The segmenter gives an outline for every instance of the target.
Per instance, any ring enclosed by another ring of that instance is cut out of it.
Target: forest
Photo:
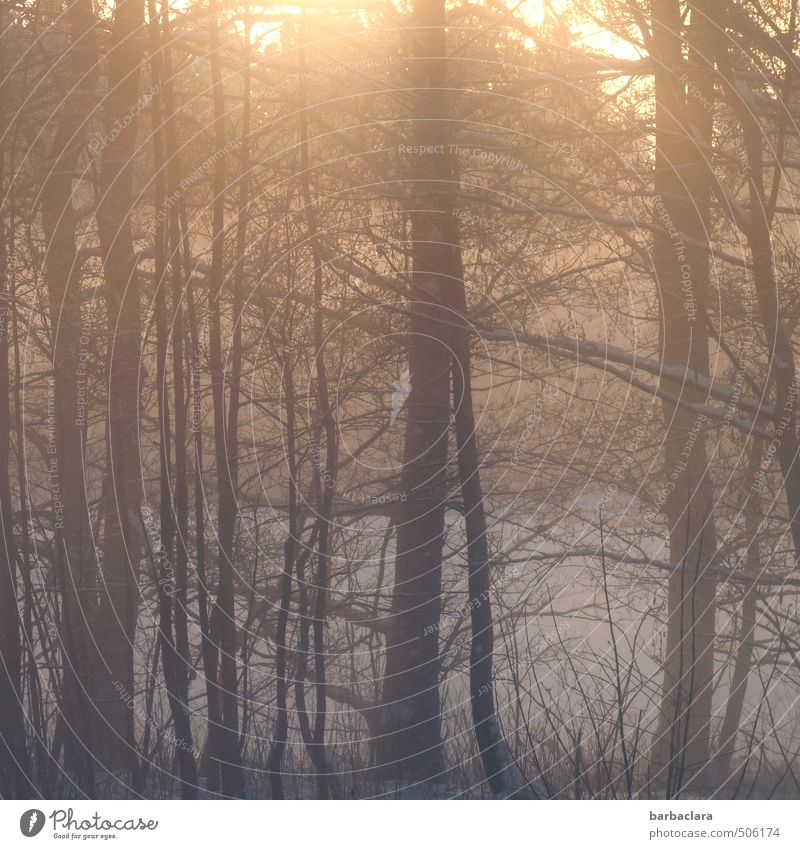
[[[800,799],[800,431],[797,370],[800,352],[800,47],[797,0],[287,0],[278,4],[208,0],[0,0],[0,797],[8,799]]]

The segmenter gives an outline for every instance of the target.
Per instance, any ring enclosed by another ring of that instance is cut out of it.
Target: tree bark
[[[241,767],[241,742],[239,734],[239,710],[237,665],[238,633],[235,608],[233,546],[237,512],[236,495],[238,472],[238,434],[229,432],[225,404],[225,372],[222,360],[221,329],[221,301],[225,281],[224,258],[224,227],[226,183],[225,152],[225,106],[218,30],[219,24],[219,6],[216,2],[211,22],[210,59],[214,108],[214,143],[216,156],[213,177],[212,224],[210,364],[214,413],[214,432],[217,488],[218,580],[217,595],[211,618],[212,638],[219,641],[219,674],[221,713],[221,724],[216,730],[211,726],[209,732],[217,736],[216,751],[222,792],[229,797],[241,797],[244,793],[244,774]],[[230,408],[239,403],[237,386],[231,384]],[[229,423],[235,425],[236,417]]]
[[[666,225],[654,238],[654,266],[662,310],[661,343],[663,361],[708,373],[708,334],[701,310],[705,309],[709,270],[708,251],[695,245],[706,241],[709,230],[710,189],[707,165],[700,160],[711,147],[711,111],[702,104],[714,104],[713,68],[709,67],[709,20],[692,9],[689,75],[682,74],[682,24],[679,0],[652,0],[656,104],[655,218]],[[706,419],[683,408],[665,401],[662,406],[666,430],[664,449],[664,508],[669,532],[670,561],[676,568],[668,584],[667,636],[661,718],[655,752],[655,779],[670,798],[689,788],[700,789],[714,780],[709,768],[716,581],[706,570],[716,550],[712,492],[706,448]],[[688,103],[701,104],[692,111],[687,103],[687,85],[703,97],[689,97]],[[705,400],[690,390],[684,390],[691,400]],[[691,243],[682,239],[683,232],[693,238]]]
[[[100,198],[96,215],[106,284],[108,317],[107,386],[107,434],[109,483],[104,514],[104,549],[97,642],[106,674],[98,699],[103,722],[99,724],[97,751],[102,767],[108,772],[135,775],[137,766],[134,733],[134,656],[139,568],[144,552],[144,532],[140,508],[142,488],[138,448],[138,374],[140,355],[140,317],[138,277],[131,225],[134,196],[133,174],[137,145],[137,123],[140,71],[143,60],[144,26],[144,0],[118,0],[114,9],[108,58],[109,91],[106,97],[106,123],[108,142],[102,152],[100,171]]]
[[[286,449],[289,474],[288,513],[288,533],[284,545],[284,559],[280,582],[280,599],[276,627],[276,726],[270,748],[268,760],[272,799],[284,799],[282,764],[288,738],[287,671],[287,632],[292,589],[292,578],[296,554],[298,526],[297,519],[297,478],[295,424],[295,397],[290,358],[291,352],[287,349],[284,353],[283,382],[286,404]]]
[[[197,774],[188,701],[188,638],[185,622],[179,623],[181,596],[185,621],[186,581],[186,543],[188,531],[188,507],[185,452],[186,424],[181,319],[181,297],[180,248],[175,239],[168,243],[165,197],[166,172],[162,98],[165,78],[161,39],[161,28],[155,0],[148,0],[151,76],[155,92],[152,102],[152,130],[155,177],[155,300],[157,341],[156,362],[157,395],[161,438],[160,465],[160,545],[156,557],[158,572],[156,579],[159,601],[159,634],[165,686],[175,734],[175,748],[181,799],[192,799],[197,797]],[[173,301],[172,343],[175,410],[175,492],[173,497],[172,485],[170,412],[169,408],[167,316],[165,293],[168,283],[168,265],[177,294]],[[183,653],[179,650],[180,633],[186,646]],[[168,244],[173,250],[167,260]]]
[[[754,440],[751,453],[747,498],[744,508],[745,517],[746,557],[747,570],[754,578],[753,583],[746,586],[742,597],[738,641],[729,693],[718,738],[716,742],[716,754],[718,785],[723,796],[730,796],[736,787],[732,784],[732,764],[736,741],[740,729],[748,681],[753,657],[758,593],[756,580],[763,572],[758,535],[762,512],[761,498],[752,486],[760,467],[763,447],[760,441]]]
[[[447,309],[448,291],[458,277],[458,252],[444,240],[445,221],[452,218],[451,169],[445,120],[446,40],[443,0],[416,0],[409,36],[412,40],[412,70],[414,74],[413,143],[433,152],[409,156],[409,202],[413,255],[408,346],[410,386],[403,457],[402,492],[397,528],[394,586],[384,672],[381,717],[382,733],[376,747],[379,770],[384,778],[398,782],[428,783],[446,781],[442,750],[439,640],[442,582],[442,563],[450,407],[450,347],[445,323],[453,318]]]
[[[314,433],[318,483],[317,510],[319,528],[317,546],[317,567],[314,583],[314,598],[313,621],[315,713],[313,732],[309,748],[316,772],[318,798],[325,799],[330,797],[328,757],[325,746],[325,734],[327,714],[326,699],[326,670],[324,644],[325,624],[330,567],[331,510],[336,486],[338,451],[335,423],[330,403],[326,365],[322,306],[323,270],[319,246],[315,200],[312,196],[309,173],[310,169],[308,134],[308,104],[306,80],[306,37],[304,8],[301,19],[302,41],[300,53],[300,149],[303,199],[313,266],[313,301],[314,309],[313,324],[316,401],[320,423]],[[325,459],[323,467],[320,443],[323,432],[325,441]]]
[[[62,599],[60,620],[63,674],[60,710],[65,724],[64,757],[66,772],[86,794],[93,794],[94,776],[92,757],[97,728],[102,721],[98,704],[92,702],[106,675],[94,648],[93,628],[97,618],[96,586],[98,567],[88,508],[88,497],[83,468],[85,430],[88,422],[88,389],[90,376],[88,354],[82,345],[81,282],[76,246],[76,224],[73,206],[73,175],[80,157],[85,134],[83,125],[94,106],[91,94],[98,55],[95,36],[96,19],[89,0],[77,0],[65,13],[70,44],[62,60],[69,93],[58,112],[55,135],[50,152],[51,164],[43,178],[40,197],[42,228],[47,247],[44,259],[44,275],[47,286],[53,343],[53,433],[48,449],[50,486],[54,511],[57,583]]]
[[[480,476],[480,462],[472,394],[471,361],[463,264],[459,261],[461,273],[452,283],[454,320],[460,327],[453,330],[452,349],[453,402],[458,464],[467,541],[468,569],[468,604],[471,622],[470,665],[470,699],[474,730],[486,778],[495,797],[503,799],[524,799],[537,798],[510,752],[497,715],[493,671],[494,625],[492,613],[489,545],[483,493]],[[460,237],[456,218],[452,216],[446,230],[448,243],[460,252]]]
[[[795,551],[795,564],[800,563],[800,437],[797,430],[797,404],[796,363],[791,338],[783,318],[770,229],[772,213],[771,202],[766,193],[764,181],[764,150],[765,140],[755,93],[746,79],[736,73],[725,31],[726,21],[718,7],[711,3],[708,9],[709,19],[715,28],[714,52],[725,94],[741,125],[746,161],[746,173],[749,197],[749,214],[747,220],[736,222],[747,238],[751,253],[753,283],[760,316],[769,351],[767,382],[775,387],[774,420],[776,452],[789,514],[789,524]],[[790,56],[785,73],[790,76],[795,70],[795,60]],[[756,487],[762,488],[765,469],[759,471]],[[790,30],[794,30],[794,11]]]

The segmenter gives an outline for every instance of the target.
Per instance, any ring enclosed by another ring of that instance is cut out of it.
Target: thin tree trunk
[[[17,379],[14,386],[15,428],[17,447],[17,477],[19,489],[21,540],[21,565],[24,596],[22,634],[25,641],[28,694],[34,737],[36,776],[39,792],[47,799],[52,793],[52,776],[58,753],[51,755],[48,749],[48,731],[43,702],[39,668],[37,663],[36,650],[37,642],[34,630],[35,602],[31,574],[32,556],[28,482],[25,450],[25,440],[23,418],[22,381]],[[19,305],[16,289],[16,282],[13,274],[9,277],[14,345],[14,375],[22,375],[19,323]],[[48,652],[41,623],[37,616],[37,627],[43,640],[43,654],[47,658]],[[12,191],[10,209],[16,208]],[[14,228],[12,219],[11,233]]]
[[[18,585],[17,562],[18,554],[13,525],[13,512],[10,478],[10,434],[11,428],[9,339],[11,297],[8,276],[7,248],[8,244],[4,220],[0,222],[0,795],[4,798],[27,798],[35,795],[35,789],[30,777],[30,763],[28,754],[22,683],[21,622]],[[5,189],[2,171],[0,171],[0,189]],[[0,146],[0,162],[4,161],[4,152]]]
[[[210,59],[214,110],[214,143],[216,156],[213,177],[212,224],[210,362],[214,416],[215,457],[218,492],[217,526],[218,542],[218,584],[216,601],[211,618],[212,634],[219,637],[219,676],[222,722],[218,730],[218,752],[221,790],[229,797],[241,797],[244,792],[244,775],[241,765],[241,742],[239,736],[239,712],[237,658],[238,637],[235,611],[233,545],[237,510],[236,499],[238,456],[238,435],[227,431],[225,404],[225,381],[221,341],[221,302],[224,289],[224,225],[226,185],[225,150],[225,105],[220,56],[218,3],[214,4],[215,13],[211,22]],[[232,384],[230,403],[238,405],[239,401]]]
[[[183,368],[185,358],[191,375],[188,388],[191,399],[191,428],[194,453],[194,519],[199,622],[201,635],[201,654],[207,697],[207,734],[205,756],[207,789],[214,793],[219,791],[218,757],[215,749],[221,717],[217,679],[217,651],[211,637],[209,606],[209,579],[206,572],[205,513],[203,474],[203,444],[201,412],[202,352],[194,294],[189,283],[192,271],[186,208],[181,187],[181,160],[177,137],[177,111],[174,99],[172,78],[170,10],[168,0],[162,0],[161,19],[163,66],[163,92],[165,111],[165,134],[167,166],[167,186],[169,198],[175,200],[168,214],[169,261],[171,266],[173,323],[173,373],[176,416],[175,465],[175,505],[178,535],[176,557],[174,621],[176,649],[182,662],[179,668],[181,689],[187,704],[189,681],[192,665],[188,634],[189,495],[188,490],[188,465],[185,441],[179,437],[189,428]],[[186,297],[191,349],[187,358],[183,349],[183,293]]]
[[[511,755],[497,716],[493,672],[494,627],[491,603],[490,561],[484,500],[480,477],[480,463],[472,395],[471,361],[467,320],[467,306],[462,264],[460,277],[452,283],[454,318],[462,327],[453,331],[452,350],[453,401],[458,463],[467,540],[468,568],[468,603],[471,621],[470,666],[470,696],[473,724],[485,774],[495,798],[537,798]],[[446,239],[460,253],[460,239],[456,218],[451,216]]]
[[[152,78],[155,91],[152,102],[152,128],[156,200],[155,263],[157,354],[156,372],[158,405],[161,436],[160,467],[160,549],[157,553],[158,567],[157,584],[159,599],[159,632],[162,664],[168,701],[175,731],[175,754],[178,765],[181,798],[192,799],[197,796],[197,772],[193,749],[187,689],[187,655],[182,655],[177,646],[178,620],[177,593],[181,587],[185,598],[187,511],[185,454],[185,407],[182,353],[177,320],[173,322],[173,359],[175,383],[175,418],[176,490],[174,500],[171,488],[169,389],[167,375],[168,356],[165,297],[167,282],[167,219],[165,215],[165,170],[162,98],[164,75],[160,38],[160,24],[154,0],[148,0]],[[178,278],[178,292],[180,297],[179,253],[170,257],[170,266]],[[178,556],[182,564],[175,567],[175,513],[178,517]],[[180,315],[181,304],[178,299],[176,315]]]
[[[748,679],[751,671],[756,623],[757,587],[757,578],[764,573],[759,548],[759,534],[762,512],[762,506],[758,491],[753,486],[761,464],[763,445],[759,440],[754,440],[751,452],[747,497],[744,509],[745,518],[746,564],[747,571],[754,579],[752,584],[746,586],[742,599],[738,642],[729,694],[716,747],[718,785],[723,796],[731,794],[734,789],[732,783],[732,763],[737,736],[740,731]]]
[[[197,586],[198,590],[198,613],[201,635],[201,655],[206,688],[207,706],[207,731],[204,761],[208,792],[218,793],[220,789],[218,742],[218,731],[222,722],[217,670],[217,649],[211,634],[209,578],[206,567],[205,520],[205,504],[203,479],[204,461],[200,409],[201,385],[201,362],[202,354],[196,309],[192,288],[187,288],[189,325],[193,349],[192,359],[192,389],[194,461],[194,483]],[[188,248],[183,251],[188,258]],[[185,265],[188,274],[188,260]]]
[[[276,628],[276,704],[277,718],[268,760],[272,799],[284,799],[282,764],[288,737],[287,676],[287,632],[293,572],[295,560],[298,528],[297,523],[297,478],[295,424],[295,399],[290,352],[286,350],[283,371],[283,382],[286,401],[286,448],[289,473],[288,514],[288,533],[284,546],[284,563],[280,581],[280,600]]]
[[[310,167],[308,137],[308,110],[306,77],[305,8],[302,15],[302,43],[300,53],[300,82],[301,100],[300,123],[300,142],[302,189],[312,257],[314,281],[314,363],[316,375],[316,398],[321,426],[314,435],[317,445],[315,454],[318,465],[322,462],[319,448],[321,432],[325,435],[325,467],[317,470],[319,482],[318,515],[317,569],[314,584],[314,602],[313,625],[316,711],[310,751],[316,771],[318,798],[326,799],[330,797],[328,757],[325,749],[326,705],[326,677],[324,643],[325,622],[330,566],[330,549],[331,509],[336,486],[338,454],[335,423],[330,404],[324,349],[324,335],[322,305],[323,273],[318,241],[317,217],[310,186]]]
[[[180,157],[177,147],[177,114],[173,96],[171,54],[169,44],[164,42],[170,38],[168,0],[163,0],[162,17],[163,88],[165,111],[165,137],[167,156],[167,185],[169,196],[179,200],[177,208],[171,208],[168,217],[168,261],[171,269],[172,291],[172,347],[175,414],[175,487],[174,500],[176,516],[177,543],[176,550],[176,579],[174,609],[176,647],[182,662],[180,669],[181,686],[187,693],[192,667],[188,633],[188,619],[189,509],[187,448],[188,410],[187,383],[184,370],[188,362],[185,356],[184,307],[184,294],[189,284],[189,260],[180,261],[186,251],[182,246],[179,215],[184,206],[180,196]]]

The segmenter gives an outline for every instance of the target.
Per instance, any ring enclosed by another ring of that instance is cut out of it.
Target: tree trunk
[[[22,682],[21,624],[17,568],[18,551],[14,536],[12,499],[10,481],[10,433],[11,427],[10,390],[9,331],[11,324],[11,293],[8,276],[7,249],[8,244],[5,223],[0,221],[0,797],[5,798],[28,798],[35,795],[36,791],[30,779],[30,766],[27,748]],[[0,162],[5,153],[0,146]],[[4,180],[0,179],[0,188],[5,189]]]
[[[774,255],[770,230],[772,211],[764,186],[764,134],[760,120],[757,98],[747,79],[736,75],[725,33],[725,20],[718,8],[711,4],[708,13],[715,27],[714,51],[727,98],[741,125],[745,156],[749,198],[748,220],[737,222],[747,238],[751,253],[753,283],[760,316],[769,351],[767,385],[774,384],[775,398],[774,405],[775,451],[781,471],[789,515],[789,524],[795,551],[795,564],[800,563],[800,440],[797,430],[797,406],[796,363],[790,334],[782,317],[778,281],[775,274]],[[765,468],[761,467],[756,484],[757,488],[762,488]],[[786,75],[793,73],[795,66],[792,58],[785,70]]]
[[[284,560],[280,583],[280,600],[276,626],[276,726],[269,752],[268,765],[273,799],[284,799],[282,763],[288,738],[287,673],[287,631],[292,588],[292,579],[297,547],[297,480],[295,422],[295,397],[290,360],[291,352],[286,349],[283,367],[283,382],[286,401],[286,453],[289,472],[288,517],[288,532],[284,547]]]
[[[164,681],[175,733],[175,755],[178,766],[181,799],[194,799],[197,794],[197,777],[188,700],[188,637],[185,624],[178,621],[181,593],[185,612],[186,578],[186,542],[188,531],[188,504],[186,485],[185,441],[186,435],[181,324],[181,282],[179,246],[173,238],[169,264],[167,260],[167,227],[170,223],[165,214],[165,145],[163,135],[162,91],[165,86],[160,24],[154,0],[148,0],[148,10],[151,48],[150,59],[154,93],[152,104],[152,129],[155,176],[155,299],[157,344],[156,379],[161,440],[160,463],[160,550],[156,553],[158,572],[156,579],[159,601],[159,633]],[[168,263],[177,292],[172,324],[175,412],[175,495],[171,487],[169,389],[167,376],[168,350],[165,290],[168,284]],[[178,649],[180,632],[187,647],[184,654]]]
[[[314,454],[317,464],[317,511],[319,528],[317,547],[317,567],[314,583],[314,600],[313,621],[315,706],[314,728],[309,748],[316,772],[318,798],[326,799],[330,797],[328,759],[325,747],[325,734],[327,714],[326,701],[326,671],[324,645],[325,622],[330,566],[330,547],[331,513],[336,484],[338,453],[335,423],[330,402],[325,357],[322,303],[323,283],[322,259],[319,251],[317,217],[310,184],[310,167],[308,137],[308,103],[306,81],[306,37],[304,8],[301,19],[302,39],[300,54],[300,142],[302,190],[313,268],[314,285],[313,302],[314,365],[316,377],[316,401],[320,425],[315,428],[314,438],[316,442]],[[323,467],[320,443],[323,432],[325,441],[325,459]]]
[[[714,781],[708,770],[713,672],[716,580],[706,570],[716,550],[712,486],[709,475],[705,436],[706,418],[665,401],[663,408],[666,431],[664,454],[664,508],[669,531],[670,561],[676,568],[669,578],[666,651],[661,716],[655,755],[655,780],[671,798],[687,788],[698,790]],[[689,102],[700,105],[691,111],[687,103],[681,33],[683,29],[678,0],[652,0],[655,57],[656,123],[655,218],[667,233],[654,236],[654,264],[662,311],[661,342],[663,363],[695,369],[699,374],[708,374],[708,337],[704,317],[709,270],[708,251],[683,239],[682,233],[702,243],[708,238],[710,189],[706,166],[701,159],[711,147],[711,111],[702,105],[713,103],[713,68],[708,68],[708,20],[693,10],[688,86],[696,88],[703,98],[690,97]],[[686,389],[688,400],[705,400]]]
[[[218,544],[218,584],[216,601],[211,617],[212,639],[219,639],[219,674],[221,713],[222,723],[216,730],[210,727],[210,732],[217,736],[216,747],[222,793],[231,797],[241,797],[244,792],[244,774],[241,767],[241,743],[239,735],[239,710],[237,665],[238,635],[235,610],[233,544],[237,512],[236,495],[238,472],[238,434],[227,429],[229,425],[236,426],[236,416],[226,422],[224,366],[222,360],[221,329],[221,301],[224,288],[224,225],[226,180],[225,157],[225,108],[218,29],[219,25],[218,6],[215,2],[211,27],[210,58],[214,107],[214,143],[216,156],[213,179],[212,223],[210,362],[214,416],[215,459],[218,494],[217,524]],[[230,400],[231,409],[239,403],[237,385],[232,381]]]
[[[452,219],[451,168],[447,138],[445,98],[446,38],[443,0],[417,0],[414,7],[412,70],[415,76],[413,143],[434,152],[408,156],[413,260],[408,341],[410,392],[406,403],[407,417],[403,458],[402,493],[397,529],[394,587],[384,673],[381,716],[382,733],[375,749],[382,777],[401,782],[425,783],[446,781],[442,752],[439,641],[438,635],[441,607],[442,567],[450,402],[450,361],[449,334],[443,322],[453,319],[446,307],[448,294],[459,274],[457,250],[444,240],[445,222]]]
[[[104,545],[99,622],[96,637],[106,675],[97,698],[103,722],[99,724],[96,752],[103,768],[109,772],[135,775],[137,763],[134,735],[134,648],[137,609],[138,573],[143,555],[144,532],[140,510],[142,488],[138,448],[138,372],[140,357],[140,322],[138,277],[132,235],[131,216],[134,203],[133,171],[137,145],[137,105],[144,36],[144,0],[119,0],[114,9],[108,58],[109,89],[106,100],[107,143],[103,151],[100,170],[100,200],[96,214],[106,283],[108,316],[107,419],[108,470],[110,478],[104,514]]]
[[[732,784],[732,763],[737,736],[739,732],[753,656],[758,592],[757,580],[764,570],[760,555],[758,534],[761,522],[762,506],[758,491],[753,486],[761,464],[763,444],[755,439],[751,451],[747,496],[743,512],[745,517],[746,559],[747,572],[753,576],[753,584],[746,585],[742,600],[738,642],[729,694],[718,739],[716,743],[716,754],[718,785],[723,796],[729,795],[736,789]]]
[[[83,470],[84,434],[88,419],[88,353],[82,343],[81,284],[76,247],[76,226],[73,205],[73,175],[81,153],[83,122],[94,106],[90,94],[98,55],[94,32],[96,21],[90,0],[79,0],[66,11],[70,45],[63,59],[69,93],[58,114],[55,136],[51,148],[51,165],[44,176],[40,196],[43,233],[47,248],[44,259],[44,275],[47,286],[53,343],[53,430],[48,450],[49,475],[54,512],[57,584],[62,597],[60,630],[62,635],[63,669],[61,708],[65,727],[64,754],[66,773],[87,793],[93,793],[93,742],[100,722],[98,705],[91,702],[105,674],[95,652],[93,630],[97,615],[97,562],[88,509],[88,497]]]
[[[492,792],[496,798],[537,798],[511,755],[497,716],[493,672],[494,625],[492,614],[488,533],[480,475],[480,463],[472,395],[471,360],[467,319],[467,304],[462,265],[461,274],[452,284],[454,321],[460,325],[452,334],[452,363],[453,401],[458,463],[467,540],[468,568],[468,604],[471,620],[470,666],[470,697],[474,729],[484,770]],[[453,215],[445,230],[446,240],[457,249],[460,244],[457,220]]]

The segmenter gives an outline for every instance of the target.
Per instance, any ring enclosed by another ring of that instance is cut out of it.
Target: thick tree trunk
[[[737,223],[747,238],[751,253],[753,283],[760,316],[769,351],[767,382],[773,385],[775,394],[774,409],[775,450],[783,480],[796,563],[800,562],[800,437],[797,430],[797,407],[796,362],[790,334],[783,319],[770,227],[773,210],[764,185],[764,154],[765,138],[760,119],[758,99],[748,80],[741,75],[737,77],[730,53],[730,46],[725,36],[725,19],[717,5],[711,4],[707,11],[715,29],[714,51],[727,99],[736,114],[742,129],[749,197],[749,211],[746,220],[737,219]],[[765,467],[759,471],[756,487],[762,489]],[[787,65],[785,74],[793,74],[795,65],[792,59]]]
[[[450,359],[449,334],[444,323],[453,319],[446,307],[449,292],[459,274],[457,250],[444,239],[445,222],[452,219],[451,168],[447,138],[445,98],[446,42],[443,0],[419,0],[414,5],[412,70],[415,76],[413,142],[424,151],[419,155],[408,154],[413,263],[411,285],[409,347],[410,393],[406,403],[407,419],[403,460],[402,488],[403,494],[397,527],[394,590],[384,673],[381,718],[382,733],[375,749],[382,777],[401,782],[446,782],[442,751],[439,642],[438,635],[441,607],[442,563],[450,407]]]
[[[137,763],[134,735],[133,703],[135,698],[133,658],[137,610],[138,574],[143,554],[144,533],[140,510],[142,488],[138,448],[138,374],[140,354],[140,316],[138,279],[132,234],[131,217],[134,200],[133,172],[137,145],[137,105],[144,38],[144,0],[119,0],[114,9],[108,60],[109,90],[106,99],[107,134],[110,140],[103,150],[100,172],[100,200],[96,214],[106,283],[108,316],[107,417],[108,470],[110,479],[104,514],[104,544],[99,623],[95,633],[106,676],[97,698],[103,720],[98,730],[96,752],[102,767],[109,772],[135,775]]]
[[[40,197],[43,235],[47,246],[44,261],[44,275],[47,286],[53,342],[53,433],[48,449],[49,473],[54,512],[57,582],[62,599],[60,628],[63,657],[63,676],[60,708],[64,722],[65,769],[70,777],[87,793],[93,793],[94,769],[92,764],[99,706],[91,701],[102,686],[105,671],[96,655],[93,629],[97,616],[97,562],[88,509],[88,495],[83,474],[84,434],[88,418],[88,352],[82,342],[81,285],[76,247],[76,226],[73,205],[73,177],[81,152],[83,123],[93,106],[90,94],[98,55],[94,32],[96,21],[90,1],[78,0],[65,12],[71,44],[62,60],[69,93],[59,110],[49,169],[44,176]]]
[[[706,571],[716,549],[713,513],[713,495],[706,450],[706,418],[669,403],[662,404],[666,430],[664,449],[664,509],[669,531],[670,561],[677,568],[669,578],[666,650],[661,721],[655,753],[654,778],[670,797],[686,788],[700,789],[714,780],[708,768],[713,674],[716,580]],[[691,112],[687,104],[681,34],[683,27],[678,0],[653,0],[653,39],[655,51],[656,124],[655,218],[667,233],[654,237],[654,263],[662,310],[661,339],[663,361],[708,373],[708,338],[704,315],[709,269],[708,252],[689,243],[681,234],[704,243],[708,236],[709,185],[706,166],[700,158],[708,155],[711,139],[711,112],[702,106],[713,102],[713,69],[708,66],[707,18],[692,12],[693,47],[690,51],[688,84],[703,96],[688,99],[702,105]]]

